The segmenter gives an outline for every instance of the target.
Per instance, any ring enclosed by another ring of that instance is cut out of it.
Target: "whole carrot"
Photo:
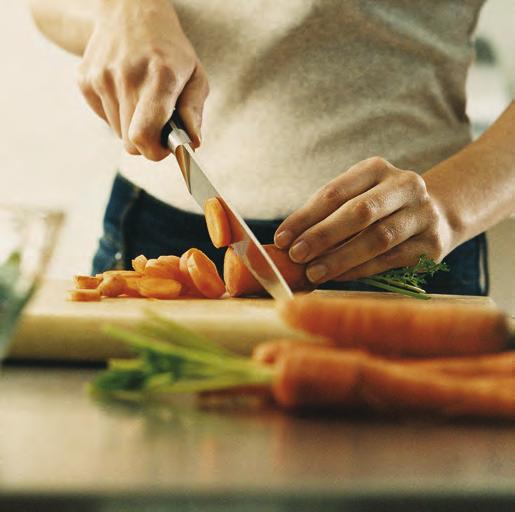
[[[509,330],[507,320],[501,311],[493,308],[435,303],[423,303],[402,299],[380,300],[373,298],[323,298],[311,296],[303,296],[284,303],[281,308],[282,317],[290,325],[316,335],[331,338],[341,346],[365,348],[371,352],[393,356],[433,357],[483,354],[500,351],[504,348],[509,338]]]

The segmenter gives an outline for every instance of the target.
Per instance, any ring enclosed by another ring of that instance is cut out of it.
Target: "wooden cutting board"
[[[43,284],[23,315],[9,354],[13,358],[22,358],[56,360],[101,361],[111,357],[124,357],[129,355],[126,346],[104,334],[101,327],[107,323],[127,327],[134,326],[143,315],[145,308],[182,323],[231,349],[243,354],[249,354],[255,345],[264,340],[282,337],[303,337],[302,333],[296,332],[283,323],[276,312],[274,300],[267,298],[222,299],[218,300],[186,299],[169,301],[128,298],[104,299],[100,302],[81,303],[69,301],[67,292],[72,286],[71,281],[48,280]],[[493,306],[493,301],[487,297],[478,297],[435,295],[432,300],[440,302],[462,303]],[[316,291],[312,293],[330,296],[372,296],[380,300],[387,300],[399,296],[387,293],[328,291]]]

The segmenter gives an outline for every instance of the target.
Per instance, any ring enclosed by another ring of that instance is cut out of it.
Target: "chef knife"
[[[191,141],[177,113],[176,111],[162,131],[162,144],[170,149],[176,158],[185,181],[189,192],[203,210],[208,199],[215,197],[222,203],[231,226],[232,238],[231,248],[239,255],[246,266],[257,280],[274,299],[287,299],[292,297],[292,293],[284,278],[281,274],[272,260],[244,220],[223,196],[217,190],[201,167],[195,155],[191,145]]]

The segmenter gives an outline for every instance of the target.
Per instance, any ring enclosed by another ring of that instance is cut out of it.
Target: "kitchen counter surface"
[[[5,366],[0,376],[0,511],[127,511],[182,510],[250,511],[377,510],[454,510],[512,510],[515,503],[512,456],[515,448],[515,430],[512,425],[476,422],[366,417],[330,417],[290,416],[279,411],[229,407],[215,408],[199,407],[193,397],[180,397],[167,407],[100,403],[90,398],[83,389],[97,369],[27,366]]]

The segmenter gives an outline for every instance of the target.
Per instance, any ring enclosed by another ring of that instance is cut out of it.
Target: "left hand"
[[[374,157],[357,163],[346,172],[331,181],[311,197],[306,204],[287,218],[278,228],[275,237],[276,246],[283,249],[289,248],[289,255],[294,262],[308,263],[307,276],[314,283],[320,283],[330,280],[353,280],[382,272],[392,268],[415,265],[422,253],[439,263],[452,248],[452,230],[443,208],[439,206],[438,200],[429,193],[424,178],[414,172],[398,169],[382,158]]]

